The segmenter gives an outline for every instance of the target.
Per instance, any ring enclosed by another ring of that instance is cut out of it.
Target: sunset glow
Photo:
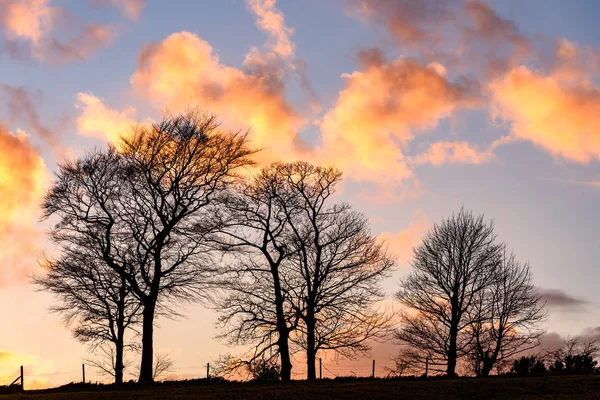
[[[42,220],[41,204],[59,164],[132,135],[132,126],[160,121],[164,113],[177,114],[194,108],[216,115],[223,130],[247,132],[259,168],[273,162],[303,160],[318,165],[338,167],[344,174],[334,200],[349,203],[369,218],[371,229],[397,257],[398,267],[383,284],[391,308],[399,279],[409,272],[414,250],[433,223],[464,207],[493,220],[500,239],[508,243],[521,261],[530,263],[536,286],[547,297],[550,316],[544,325],[552,339],[594,331],[600,324],[598,284],[600,277],[600,42],[597,25],[600,1],[503,0],[173,0],[0,0],[0,304],[0,385],[11,383],[22,364],[27,369],[29,388],[49,387],[81,379],[81,364],[90,358],[88,347],[76,341],[60,316],[49,311],[56,298],[36,290],[29,278],[44,272],[40,265],[56,249],[46,234],[54,220]],[[173,378],[205,377],[206,365],[224,354],[238,351],[217,340],[216,313],[200,302],[177,304],[177,318],[159,316],[154,347],[174,359]],[[374,358],[382,375],[397,349],[391,342],[375,344],[371,357],[349,360],[323,355],[329,372],[370,369]],[[291,360],[299,377],[306,373],[302,353]],[[106,379],[89,367],[89,376],[93,381]],[[125,378],[135,378],[136,355],[133,363]]]

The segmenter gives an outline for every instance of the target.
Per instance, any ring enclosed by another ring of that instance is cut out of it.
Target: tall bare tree
[[[289,203],[283,188],[284,182],[275,165],[265,168],[257,175],[241,186],[228,200],[221,233],[215,240],[230,257],[230,261],[224,265],[220,287],[225,291],[216,303],[216,309],[220,312],[219,325],[223,330],[220,337],[235,345],[254,345],[251,352],[227,366],[247,367],[264,358],[271,362],[278,357],[282,382],[291,380],[290,333],[297,327],[298,318],[291,306],[289,288],[291,272],[286,262],[295,250],[290,235],[287,216],[281,202]]]
[[[546,317],[542,297],[535,289],[529,265],[520,263],[512,253],[504,257],[494,272],[493,278],[488,288],[477,295],[469,312],[473,337],[472,347],[469,355],[476,376],[488,376],[496,364],[509,359],[518,353],[531,349],[539,345],[544,330],[538,326]]]
[[[316,379],[316,355],[319,350],[332,350],[348,357],[369,350],[368,341],[386,333],[389,319],[380,313],[375,305],[385,297],[380,288],[380,282],[394,266],[395,260],[386,253],[383,243],[370,233],[368,221],[365,216],[352,210],[348,204],[328,204],[342,173],[334,168],[318,167],[305,162],[276,165],[277,173],[285,181],[286,201],[281,202],[292,234],[296,249],[290,260],[295,279],[289,289],[292,294],[292,305],[302,322],[295,340],[306,351],[308,380]]]
[[[209,250],[205,245],[205,237],[214,231],[218,223],[215,210],[216,199],[238,178],[236,170],[252,163],[250,157],[254,152],[248,148],[245,134],[225,133],[219,129],[215,118],[191,112],[177,116],[166,116],[161,123],[134,127],[132,134],[123,138],[119,149],[110,148],[98,157],[99,172],[91,176],[86,167],[72,171],[61,169],[56,183],[51,189],[45,205],[46,216],[58,216],[59,221],[54,228],[56,241],[63,249],[74,245],[94,249],[107,265],[125,279],[142,304],[142,352],[139,382],[151,382],[153,378],[153,344],[154,324],[157,308],[174,300],[190,300],[204,293],[209,273],[213,270]],[[110,191],[96,186],[97,181],[110,183]],[[102,220],[99,232],[97,220]]]
[[[51,309],[63,315],[66,323],[72,327],[76,338],[91,345],[92,349],[103,347],[108,343],[115,347],[108,350],[115,356],[111,368],[116,383],[123,382],[124,358],[124,349],[129,346],[125,341],[126,330],[140,323],[141,303],[133,296],[130,284],[117,270],[125,267],[105,251],[111,240],[116,216],[113,204],[120,190],[118,177],[122,163],[114,148],[109,148],[106,152],[92,151],[74,162],[68,161],[60,165],[55,183],[46,196],[43,206],[45,219],[57,214],[62,217],[49,234],[51,239],[60,246],[60,255],[55,259],[45,259],[44,264],[48,273],[34,278],[34,282],[42,290],[48,291],[58,296],[60,302]]]
[[[412,264],[413,270],[408,277],[401,280],[397,298],[408,310],[403,316],[403,326],[397,331],[397,337],[403,345],[417,350],[412,353],[422,359],[418,360],[422,365],[427,361],[433,370],[444,370],[448,376],[456,376],[457,358],[468,354],[473,337],[467,332],[474,322],[469,312],[479,297],[494,281],[496,268],[502,260],[503,246],[497,243],[492,222],[486,224],[483,215],[476,217],[470,212],[461,209],[457,214],[434,225],[424,238],[422,244],[415,249]]]

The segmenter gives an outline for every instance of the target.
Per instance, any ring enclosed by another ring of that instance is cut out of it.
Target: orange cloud
[[[0,275],[0,285],[16,279],[24,280],[26,273],[34,270],[37,265],[36,258],[40,249],[41,237],[35,223],[39,216],[39,205],[43,196],[47,179],[45,166],[43,161],[30,145],[26,134],[20,130],[15,134],[7,131],[4,127],[0,126],[0,264],[6,266]]]
[[[51,19],[51,9],[49,5],[49,0],[14,1],[0,1],[0,20],[3,24],[5,33],[11,38],[22,37],[28,39],[36,45],[39,43],[43,33],[43,26],[46,20]]]
[[[543,74],[525,67],[520,67],[512,70],[502,79],[494,81],[489,86],[494,104],[494,116],[510,122],[512,133],[515,137],[527,140],[555,155],[577,162],[587,163],[594,159],[600,160],[600,90],[587,80],[565,81],[558,76]]]
[[[555,52],[553,60],[550,63],[552,74],[555,78],[563,81],[574,82],[587,79],[587,77],[595,75],[600,69],[600,51],[589,47],[582,47],[573,42],[563,38],[555,42]]]
[[[456,163],[479,164],[487,162],[491,160],[493,156],[491,150],[481,150],[465,141],[458,141],[454,142],[440,141],[431,144],[426,152],[415,157],[414,162],[418,164],[423,164],[427,163],[435,165],[439,165],[449,163]]]
[[[426,66],[412,59],[397,59],[387,63],[380,51],[371,50],[360,53],[359,58],[364,70],[342,75],[346,80],[346,86],[341,92],[333,109],[325,115],[321,124],[322,144],[318,151],[320,158],[335,164],[355,178],[363,180],[399,180],[410,178],[412,174],[407,165],[407,160],[402,151],[419,131],[435,127],[441,119],[446,117],[459,107],[475,104],[478,88],[467,81],[452,83],[445,78],[443,67],[438,64]]]
[[[171,35],[162,42],[148,45],[140,52],[138,67],[131,79],[132,88],[159,107],[177,111],[193,105],[197,105],[217,114],[227,125],[240,128],[251,128],[251,138],[255,146],[266,149],[260,156],[270,161],[279,160],[287,154],[293,154],[295,150],[296,133],[302,122],[300,117],[284,98],[284,85],[279,75],[269,73],[268,69],[247,72],[222,64],[210,44],[190,32],[179,32]]]
[[[380,235],[380,239],[385,241],[388,245],[389,250],[398,257],[398,263],[407,263],[412,257],[414,247],[421,243],[422,238],[430,227],[430,223],[423,210],[419,210],[415,214],[412,220],[407,228],[397,233],[383,232]]]
[[[93,137],[107,140],[108,142],[117,143],[121,135],[126,135],[130,132],[132,127],[138,123],[135,118],[136,110],[132,107],[127,107],[122,112],[108,107],[104,104],[104,100],[95,96],[91,93],[78,93],[76,107],[81,110],[81,114],[77,118],[77,127],[78,133],[84,136]]]

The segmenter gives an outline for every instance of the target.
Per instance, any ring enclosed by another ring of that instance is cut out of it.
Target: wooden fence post
[[[209,363],[207,363],[206,370],[206,378],[209,379],[210,379],[209,368]]]
[[[21,383],[22,391],[26,390],[24,388],[24,375],[23,366],[20,366],[20,373]]]
[[[82,364],[82,381],[85,385],[86,382],[85,373],[85,364]]]
[[[319,358],[319,379],[323,380],[322,379],[322,358]]]
[[[372,363],[372,378],[375,378],[375,360],[373,360]]]

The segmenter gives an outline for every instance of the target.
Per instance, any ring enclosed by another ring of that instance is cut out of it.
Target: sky
[[[369,216],[373,232],[383,238],[398,257],[398,269],[383,285],[390,297],[398,288],[398,279],[410,271],[411,250],[432,224],[464,206],[493,220],[499,236],[523,262],[529,263],[551,314],[544,326],[556,337],[594,332],[599,322],[600,239],[600,37],[597,33],[600,3],[594,0],[245,0],[0,0],[0,305],[0,385],[17,377],[18,366],[24,364],[29,387],[42,387],[77,380],[89,349],[73,339],[60,317],[48,311],[55,299],[29,284],[30,275],[40,273],[38,259],[54,250],[45,236],[51,221],[40,221],[40,202],[53,177],[57,163],[118,139],[136,123],[158,121],[164,111],[178,112],[192,106],[218,115],[224,129],[248,130],[253,145],[262,150],[257,157],[258,164],[299,159],[340,168],[346,177],[337,197]],[[213,339],[216,314],[201,304],[184,304],[181,319],[160,319],[155,344],[175,361],[174,377],[202,376],[206,363],[231,350]],[[373,355],[351,365],[370,369],[370,358],[384,359],[393,355],[393,345],[375,347]],[[329,370],[347,372],[351,366],[327,359]],[[88,378],[101,379],[89,370]]]

